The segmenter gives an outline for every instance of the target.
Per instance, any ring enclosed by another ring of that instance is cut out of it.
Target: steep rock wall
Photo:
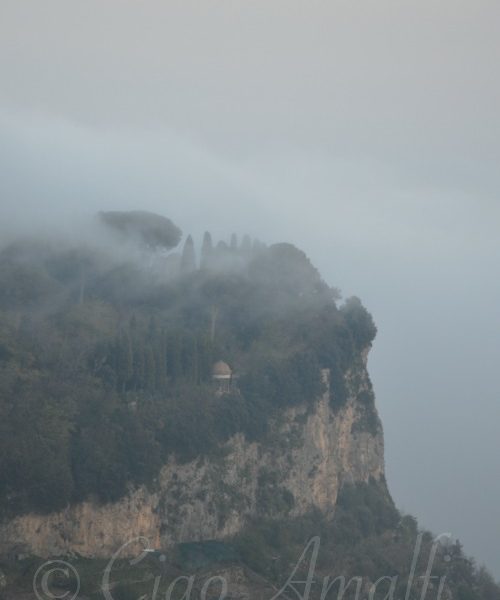
[[[297,406],[286,411],[267,440],[259,443],[250,443],[240,433],[230,439],[217,457],[201,457],[189,463],[179,464],[172,457],[161,471],[154,492],[141,486],[116,503],[101,505],[88,501],[49,515],[26,514],[0,525],[0,554],[19,552],[33,553],[43,557],[75,553],[85,556],[109,556],[130,540],[144,535],[152,548],[165,548],[176,542],[223,538],[240,532],[249,516],[298,516],[316,508],[328,515],[333,513],[339,489],[343,482],[364,482],[384,479],[383,437],[380,422],[373,406],[367,406],[362,394],[372,393],[364,361],[347,375],[349,396],[343,407],[333,411],[328,391],[313,405]],[[130,545],[122,554],[132,554],[136,551]],[[326,383],[329,374],[323,372]],[[367,427],[367,414],[371,421]]]

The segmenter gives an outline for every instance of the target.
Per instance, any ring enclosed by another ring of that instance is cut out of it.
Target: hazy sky
[[[331,284],[339,286],[345,295],[358,294],[374,315],[380,331],[369,363],[385,428],[388,480],[397,504],[437,532],[450,531],[500,577],[500,343],[500,77],[499,0],[84,0],[0,0],[0,234],[6,238],[20,229],[56,226],[72,232],[77,218],[101,208],[143,208],[162,212],[199,238],[205,229],[227,237],[233,231],[259,236],[265,241],[293,241],[305,250]]]

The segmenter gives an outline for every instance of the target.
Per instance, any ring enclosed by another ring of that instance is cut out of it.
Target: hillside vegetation
[[[220,444],[239,431],[251,439],[264,439],[279,411],[296,403],[313,403],[322,391],[320,367],[332,370],[332,405],[339,408],[347,397],[345,374],[376,335],[372,319],[356,298],[337,306],[338,293],[326,285],[303,252],[288,243],[268,247],[246,240],[214,246],[206,233],[199,267],[196,263],[192,240],[188,237],[182,255],[152,253],[125,258],[92,246],[78,247],[31,240],[18,241],[0,252],[0,511],[4,517],[27,511],[48,512],[90,497],[106,503],[124,495],[130,485],[153,484],[161,466],[172,452],[180,461],[219,451]],[[218,395],[212,381],[212,363],[221,359],[229,363],[238,379],[230,394]],[[364,399],[369,407],[374,403],[370,392]]]
[[[283,410],[298,403],[311,407],[325,390],[319,370],[331,369],[330,401],[333,412],[342,407],[349,396],[348,368],[354,374],[376,333],[372,318],[356,297],[339,304],[339,292],[327,286],[303,252],[288,243],[265,247],[246,238],[214,246],[207,232],[198,264],[192,239],[188,236],[181,255],[171,251],[181,233],[170,221],[142,213],[106,213],[101,217],[120,238],[134,238],[136,247],[75,246],[24,239],[0,251],[0,519],[31,511],[47,513],[88,498],[103,503],[119,499],[134,485],[153,485],[161,467],[172,454],[180,462],[223,452],[221,444],[240,431],[249,439],[273,443],[272,431]],[[343,594],[340,580],[324,593],[320,583],[329,577],[360,577],[362,597],[366,598],[373,583],[382,578],[372,598],[422,598],[422,577],[414,584],[409,578],[415,544],[419,541],[418,573],[424,573],[429,555],[436,546],[430,533],[419,530],[414,518],[398,514],[383,480],[341,487],[333,518],[317,512],[299,518],[258,516],[231,540],[178,545],[169,552],[167,563],[155,561],[155,557],[134,566],[119,560],[113,598],[127,600],[150,594],[152,577],[161,578],[160,593],[164,593],[178,576],[193,573],[203,577],[244,566],[251,597],[257,587],[274,593],[288,578],[312,535],[322,539],[310,598],[358,598],[355,581]],[[459,600],[500,600],[500,590],[489,574],[466,556],[458,542],[438,545],[432,575],[444,583],[442,590],[432,583],[426,597]],[[11,599],[30,592],[34,574],[42,562],[34,556],[18,561],[0,561],[0,573],[6,582],[0,598]],[[82,582],[82,597],[100,599],[104,561],[72,557]],[[212,378],[212,367],[219,359],[229,363],[235,378],[230,391],[220,395]],[[378,422],[370,384],[357,399],[364,406],[366,430]],[[297,578],[308,578],[308,561],[298,566]],[[70,591],[77,582],[68,581]]]

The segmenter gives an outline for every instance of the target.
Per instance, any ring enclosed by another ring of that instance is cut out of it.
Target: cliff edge
[[[350,382],[348,399],[340,409],[334,410],[331,405],[328,369],[323,369],[324,394],[311,405],[298,405],[284,411],[263,442],[248,442],[243,434],[235,434],[214,457],[201,457],[183,464],[172,457],[163,467],[153,486],[134,489],[117,502],[104,504],[89,500],[46,515],[30,513],[19,516],[0,525],[0,553],[8,554],[14,551],[44,557],[74,553],[87,557],[108,557],[129,541],[140,536],[147,538],[152,549],[165,548],[180,542],[227,538],[242,530],[250,517],[297,517],[317,509],[326,516],[333,516],[339,490],[343,483],[384,481],[383,437],[381,425],[373,407],[368,407],[360,400],[370,387],[365,361],[356,370],[346,373]],[[367,411],[371,413],[372,427],[366,428]]]

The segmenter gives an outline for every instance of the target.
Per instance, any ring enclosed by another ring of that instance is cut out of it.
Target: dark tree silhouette
[[[237,237],[235,233],[234,232],[231,236],[230,244],[230,248],[232,251],[236,251],[238,248],[238,242]]]
[[[191,235],[189,235],[185,242],[181,259],[181,272],[185,274],[193,272],[196,268],[196,259],[193,239]]]
[[[209,268],[212,257],[213,251],[213,244],[211,235],[207,230],[204,235],[201,252],[200,268],[204,269]]]
[[[252,248],[252,244],[250,236],[247,233],[243,238],[241,246],[241,250],[243,254],[248,255],[252,254],[251,253]]]
[[[109,228],[116,232],[121,236],[133,240],[146,247],[152,250],[163,249],[171,249],[177,246],[180,241],[182,234],[181,230],[169,219],[160,215],[144,211],[108,211],[110,212],[99,212],[99,219]]]

